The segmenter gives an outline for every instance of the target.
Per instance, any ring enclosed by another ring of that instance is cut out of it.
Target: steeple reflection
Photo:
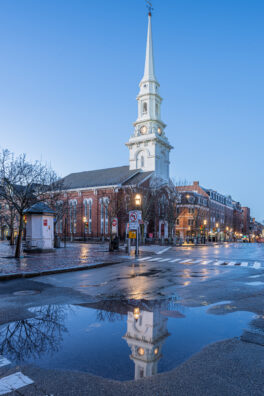
[[[157,374],[158,370],[158,362],[162,356],[162,347],[166,339],[169,335],[167,328],[167,318],[161,312],[163,308],[166,309],[167,305],[163,303],[152,307],[145,303],[143,309],[136,307],[133,312],[129,311],[127,314],[127,332],[123,338],[126,340],[128,345],[131,349],[130,359],[134,361],[135,366],[134,379],[138,379],[151,376]]]

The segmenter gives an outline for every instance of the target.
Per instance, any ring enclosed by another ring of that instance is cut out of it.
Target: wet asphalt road
[[[264,247],[260,245],[250,245],[234,244],[215,247],[157,249],[153,252],[144,251],[138,259],[132,256],[128,260],[124,258],[124,263],[100,269],[53,275],[32,279],[8,281],[0,283],[0,324],[33,316],[27,309],[36,306],[52,304],[81,304],[109,300],[159,300],[176,296],[183,306],[196,307],[217,304],[209,308],[210,314],[223,315],[237,311],[248,311],[255,315],[252,331],[246,331],[238,341],[234,339],[211,345],[171,372],[135,382],[119,383],[81,373],[48,371],[34,367],[0,367],[0,379],[20,370],[34,380],[34,384],[23,387],[20,391],[22,395],[86,395],[115,394],[174,395],[205,395],[264,395],[264,338],[262,334],[264,327]],[[16,291],[36,291],[34,295],[15,295]]]

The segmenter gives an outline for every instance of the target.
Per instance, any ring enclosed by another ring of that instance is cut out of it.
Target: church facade
[[[169,168],[170,164],[169,155],[172,148],[165,133],[166,126],[161,117],[161,109],[162,99],[159,93],[160,86],[155,76],[152,35],[151,12],[148,17],[148,27],[146,51],[144,75],[139,85],[140,89],[137,99],[138,105],[138,116],[134,124],[134,130],[126,145],[129,150],[129,165],[111,168],[70,174],[63,179],[65,188],[60,201],[56,204],[62,209],[56,212],[62,214],[57,216],[55,227],[56,233],[61,236],[66,235],[72,239],[83,238],[108,237],[111,232],[111,222],[113,218],[118,218],[118,226],[119,236],[124,237],[127,231],[128,211],[134,208],[133,196],[140,191],[146,192],[155,185],[155,190],[162,185],[163,191],[170,182]],[[151,221],[142,221],[142,234],[152,233],[154,237],[168,237],[168,226],[166,221],[157,218],[158,213],[151,213],[156,219]]]

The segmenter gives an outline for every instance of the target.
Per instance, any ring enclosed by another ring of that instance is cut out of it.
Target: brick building
[[[245,235],[249,235],[250,233],[250,222],[251,218],[250,213],[250,208],[246,207],[242,207],[243,223],[243,228],[242,233]]]
[[[231,196],[226,196],[214,190],[201,187],[198,181],[194,181],[192,185],[179,186],[175,187],[178,194],[177,205],[177,217],[175,229],[178,236],[183,239],[196,237],[201,238],[204,236],[211,241],[230,241],[239,237],[243,229],[243,211],[240,203],[232,200]]]

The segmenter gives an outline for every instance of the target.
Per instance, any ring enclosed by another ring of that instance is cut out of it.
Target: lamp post
[[[205,240],[205,244],[206,242],[206,230],[207,220],[206,219],[203,221],[204,226]]]
[[[219,230],[218,232],[219,227],[219,223],[217,223],[215,224],[216,228],[217,236],[216,240],[217,238],[216,242],[218,242],[218,234]]]
[[[226,242],[227,240],[227,234],[229,230],[229,227],[227,225],[226,230]]]
[[[138,225],[136,232],[136,244],[135,255],[138,256],[139,252],[139,227]],[[138,211],[141,206],[141,196],[140,194],[136,194],[135,197],[135,205]]]

